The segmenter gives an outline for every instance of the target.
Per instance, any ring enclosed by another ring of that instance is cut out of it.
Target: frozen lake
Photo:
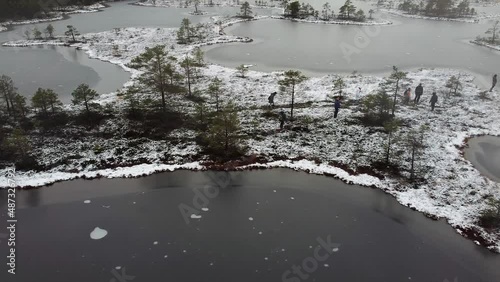
[[[307,281],[332,281],[387,282],[500,281],[500,257],[462,237],[443,221],[434,221],[417,212],[403,206],[380,190],[346,184],[335,179],[282,169],[224,173],[180,171],[133,179],[74,180],[35,190],[17,191],[19,227],[17,238],[18,272],[14,280],[4,271],[0,272],[0,281],[108,281],[114,278],[113,270],[120,266],[137,281],[283,281],[283,274],[295,265],[300,265],[314,257],[315,250],[321,240],[331,242],[333,252],[319,251],[322,261],[316,261],[317,267],[305,274],[309,275]],[[208,208],[202,211],[192,203],[197,199],[193,188],[203,194],[205,185],[217,187],[218,183],[226,183],[216,196],[198,202]],[[179,209],[181,204],[192,207],[201,218],[185,220]],[[7,190],[0,190],[0,209],[4,212]],[[290,279],[299,277],[292,273],[284,277]],[[1,243],[0,252],[5,253],[6,245]],[[0,263],[5,266],[5,257],[1,256]],[[0,224],[4,229],[5,219]]]
[[[471,138],[468,142],[468,147],[464,150],[464,154],[465,158],[469,160],[479,171],[487,177],[497,182],[500,182],[500,138],[496,136],[480,136],[482,137]]]
[[[472,45],[467,41],[485,32],[491,25],[491,21],[482,21],[478,24],[417,20],[385,15],[376,12],[375,17],[386,17],[396,23],[391,26],[361,28],[352,26],[294,23],[278,20],[268,20],[239,24],[226,30],[233,34],[255,38],[255,43],[225,45],[208,49],[206,56],[209,61],[229,66],[244,64],[254,64],[256,70],[271,71],[281,69],[300,69],[312,75],[331,73],[350,73],[354,71],[379,74],[389,72],[393,64],[405,69],[427,67],[448,67],[462,69],[478,74],[477,84],[485,88],[490,84],[491,74],[499,72],[499,52]],[[0,47],[0,73],[11,76],[22,94],[29,97],[40,87],[52,88],[58,92],[64,101],[69,101],[71,92],[79,83],[87,83],[101,93],[116,91],[130,76],[118,66],[89,59],[83,52],[69,48],[10,48]],[[72,15],[69,19],[53,22],[57,34],[63,33],[68,25],[73,25],[82,33],[106,31],[118,27],[178,27],[183,17],[188,17],[195,23],[209,20],[210,16],[217,14],[231,16],[239,12],[239,8],[202,8],[211,14],[200,16],[188,15],[189,9],[141,7],[130,5],[133,1],[113,3],[104,12]],[[46,28],[47,23],[17,26],[11,31],[0,33],[0,42],[23,39],[23,32],[36,26],[40,29]],[[278,14],[280,9],[253,9],[258,15]],[[354,1],[356,5],[367,11],[373,7],[371,2]],[[347,56],[341,47],[350,45],[357,48],[352,55]],[[478,9],[492,14],[500,13],[500,7]],[[359,35],[360,30],[369,35],[366,43]],[[321,9],[322,1],[310,0],[315,7]],[[331,1],[336,12],[342,1]],[[356,46],[355,41],[361,42]]]

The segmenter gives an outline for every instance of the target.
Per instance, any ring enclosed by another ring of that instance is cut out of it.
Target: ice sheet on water
[[[102,229],[98,227],[96,227],[90,234],[90,238],[94,240],[99,240],[107,236],[108,233],[109,232],[104,229]]]

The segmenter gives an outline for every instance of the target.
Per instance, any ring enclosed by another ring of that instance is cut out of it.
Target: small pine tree
[[[500,35],[500,25],[499,27],[500,21],[497,20],[490,29],[487,30],[486,33],[492,35],[488,38],[487,38],[489,43],[494,44],[496,44]]]
[[[395,85],[394,95],[393,99],[392,114],[394,117],[397,101],[397,96],[399,89],[399,84],[401,80],[406,79],[407,75],[407,73],[405,72],[399,71],[397,67],[395,66],[393,66],[393,71],[390,76],[389,78],[389,82],[391,82],[392,81]]]
[[[248,68],[243,64],[239,65],[236,69],[238,71],[239,75],[241,78],[245,78],[246,73],[248,72]]]
[[[216,114],[209,127],[207,136],[208,146],[210,150],[214,155],[225,158],[240,155],[243,144],[243,139],[239,132],[241,128],[240,122],[235,104],[232,101],[223,106],[221,111]]]
[[[460,80],[460,75],[459,77],[453,76],[452,75],[446,83],[445,87],[449,89],[448,96],[453,92],[453,95],[457,96],[459,93],[457,92],[463,88],[461,83]]]
[[[203,50],[199,47],[197,47],[193,50],[193,54],[192,54],[194,58],[193,59],[194,63],[199,67],[201,67],[205,66],[204,54]]]
[[[395,119],[392,120],[384,123],[384,128],[387,134],[387,142],[385,148],[385,162],[388,166],[391,162],[390,159],[392,148],[395,142],[394,141],[393,135],[398,131],[400,125],[400,121]]]
[[[426,146],[425,141],[425,132],[429,129],[427,125],[423,125],[417,130],[410,130],[406,137],[406,142],[409,149],[408,153],[410,154],[410,170],[409,168],[410,175],[409,180],[414,182],[416,174],[416,162],[420,157],[423,153]]]
[[[25,30],[24,33],[25,36],[27,40],[31,40],[31,32],[29,30]]]
[[[308,78],[299,71],[289,70],[284,73],[284,78],[279,81],[279,85],[283,87],[288,88],[291,94],[291,104],[290,119],[293,120],[293,114],[295,97],[296,89],[297,86]]]
[[[51,25],[53,24],[48,24],[44,31],[44,34],[45,32],[47,38],[54,38],[54,36],[55,28]]]
[[[45,89],[39,88],[34,95],[31,100],[32,104],[32,107],[36,109],[40,112],[45,116],[48,116],[50,110],[53,115],[58,107],[62,105],[62,103],[59,99],[57,94],[51,89]]]
[[[252,16],[252,10],[250,6],[249,2],[245,1],[246,2],[242,3],[240,10],[240,16],[244,18],[251,18]]]
[[[33,31],[33,35],[34,39],[38,40],[42,39],[42,32],[36,27],[34,27]]]
[[[344,80],[340,77],[334,81],[334,85],[333,88],[334,95],[339,94],[341,97],[342,95],[342,91],[346,86]]]
[[[72,38],[71,42],[76,42],[76,36],[79,36],[80,34],[77,29],[73,26],[72,25],[68,25],[67,27],[67,31],[65,33],[66,36]]]
[[[94,90],[90,88],[87,84],[80,84],[72,93],[73,98],[71,102],[75,105],[84,105],[86,114],[89,118],[91,113],[90,109],[93,101],[97,98],[99,94]]]
[[[22,129],[16,128],[9,137],[5,139],[2,147],[6,149],[12,157],[10,158],[13,159],[18,160],[26,158],[31,148],[30,142],[25,133]]]
[[[196,71],[195,70],[195,63],[193,59],[188,56],[187,55],[183,61],[181,61],[181,66],[184,70],[184,76],[186,80],[186,84],[188,85],[187,92],[187,96],[192,96],[192,92],[191,87],[194,81],[193,80],[193,75]]]
[[[375,94],[368,95],[363,98],[363,102],[362,111],[364,115],[363,118],[364,123],[369,125],[376,126],[381,126],[385,123],[391,120],[392,116],[390,114],[391,107],[392,105],[390,96],[383,90],[380,90]]]
[[[214,78],[209,85],[208,89],[207,91],[210,96],[215,100],[216,112],[219,112],[220,108],[220,97],[223,92],[222,86],[222,82],[220,79],[216,78]]]
[[[175,92],[176,88],[174,84],[174,80],[177,74],[173,65],[173,59],[169,56],[165,45],[158,45],[150,48],[146,48],[145,52],[133,59],[129,66],[135,69],[142,69],[143,72],[139,78],[139,82],[148,90],[152,93],[161,95],[162,112],[166,112],[167,108],[166,99],[167,94]]]

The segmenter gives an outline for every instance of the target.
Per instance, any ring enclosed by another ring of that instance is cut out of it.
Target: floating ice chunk
[[[203,216],[200,215],[192,214],[190,217],[193,219],[199,219]]]
[[[108,233],[109,232],[105,230],[98,227],[96,227],[90,234],[90,238],[95,240],[99,240],[107,236]]]
[[[84,203],[87,204],[91,203],[91,200],[85,200]]]
[[[249,220],[252,221],[253,221],[253,217],[249,217]]]
[[[209,211],[209,209],[205,207],[201,209],[203,210],[201,211],[206,211],[204,212]]]
[[[158,241],[156,241],[152,244],[157,245],[158,245]]]
[[[338,252],[339,250],[339,248],[333,248],[332,251],[334,252]]]

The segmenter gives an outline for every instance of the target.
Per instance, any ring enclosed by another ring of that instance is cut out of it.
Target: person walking
[[[435,91],[434,93],[433,91],[432,96],[430,100],[431,107],[431,111],[433,111],[438,100],[438,97]]]
[[[285,112],[282,110],[284,109],[282,109],[279,114],[280,128],[281,129],[283,129],[284,125],[284,124],[287,119]]]
[[[268,101],[270,105],[270,107],[274,107],[275,106],[274,102],[274,98],[277,93],[278,92],[273,92],[273,94],[272,92],[268,98]]]
[[[423,87],[421,83],[415,88],[415,96],[414,103],[417,104],[419,103],[420,98],[423,93]]]
[[[403,96],[403,100],[404,104],[408,104],[410,100],[411,96],[411,88],[406,88],[408,89],[404,92]]]
[[[494,74],[492,81],[492,86],[490,90],[489,91],[489,92],[493,92],[492,91],[496,85],[497,83],[497,74]]]
[[[334,114],[334,118],[337,118],[338,113],[341,106],[340,97],[337,97],[335,101],[334,109],[335,108]]]

